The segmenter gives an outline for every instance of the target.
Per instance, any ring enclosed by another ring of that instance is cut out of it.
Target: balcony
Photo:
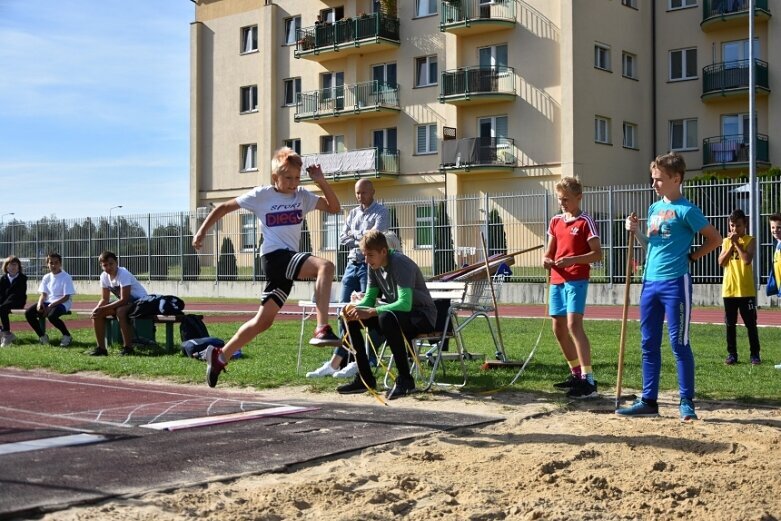
[[[400,112],[399,95],[399,89],[397,84],[391,84],[375,81],[361,83],[301,93],[297,101],[294,117],[295,121],[325,121],[338,118],[362,118],[385,115]]]
[[[495,102],[512,100],[516,98],[515,76],[513,67],[466,67],[453,70],[443,71],[441,75],[441,88],[439,99],[440,103],[462,104],[480,102]]]
[[[743,96],[748,95],[749,79],[749,59],[736,61],[717,63],[703,68],[703,92],[701,98],[704,102],[730,96]],[[755,60],[755,71],[756,91],[757,95],[767,95],[770,91],[768,81],[768,63],[761,60]]]
[[[441,0],[440,31],[461,35],[473,35],[505,29],[511,29],[516,23],[517,0]]]
[[[400,43],[399,28],[399,19],[380,13],[375,13],[353,18],[348,18],[340,20],[332,24],[322,24],[306,28],[298,29],[296,47],[294,54],[295,58],[305,58],[320,62],[342,57],[351,54],[378,52],[398,47]]]
[[[509,171],[517,166],[517,151],[514,144],[514,139],[503,137],[494,138],[490,137],[476,138],[472,137],[442,141],[440,171],[461,173],[473,170],[488,171]]]
[[[399,175],[399,150],[373,147],[344,152],[311,154],[301,156],[303,162],[301,183],[311,183],[312,181],[306,173],[306,167],[315,164],[319,164],[328,181],[353,180],[364,178],[395,177]]]
[[[702,30],[706,32],[714,31],[734,27],[748,27],[748,16],[749,0],[703,0],[703,17],[700,25]],[[755,0],[755,21],[767,21],[771,15],[768,9],[768,0]]]
[[[748,168],[749,160],[747,139],[740,135],[725,135],[703,139],[703,169],[711,169],[715,168],[728,169]],[[770,166],[768,136],[761,134],[757,134],[756,145],[756,161],[758,165]]]

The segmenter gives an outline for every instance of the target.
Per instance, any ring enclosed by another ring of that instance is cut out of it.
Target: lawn
[[[67,348],[58,347],[59,333],[49,327],[52,346],[40,346],[29,327],[18,320],[23,318],[15,314],[13,329],[18,338],[14,345],[0,350],[0,367],[41,368],[64,373],[97,372],[116,377],[131,377],[189,383],[204,383],[205,364],[176,354],[164,354],[152,347],[137,346],[137,356],[118,357],[116,345],[108,357],[91,357],[84,354],[95,346],[92,329],[73,329],[74,344]],[[748,348],[744,330],[739,328],[739,352],[742,362],[735,366],[724,366],[725,353],[724,326],[693,325],[691,329],[692,344],[695,353],[697,398],[730,399],[754,402],[781,403],[781,372],[772,367],[781,361],[781,330],[777,328],[759,328],[764,362],[759,366],[748,365]],[[301,374],[295,374],[300,322],[293,320],[280,320],[269,330],[243,349],[243,357],[229,364],[229,373],[221,377],[220,386],[250,387],[259,389],[287,385],[307,385],[315,392],[331,392],[340,381],[331,378],[313,380],[304,378],[304,372],[317,367],[330,356],[330,350],[304,345]],[[539,345],[531,362],[513,389],[536,392],[551,392],[551,384],[564,378],[567,371],[547,319],[503,319],[501,326],[508,356],[512,361],[525,359],[542,331]],[[612,393],[615,388],[620,327],[617,321],[587,321],[586,329],[591,341],[595,375],[601,392]],[[466,391],[473,392],[494,390],[509,383],[518,369],[481,370],[481,360],[467,362],[469,376]],[[637,389],[641,386],[638,323],[629,322],[623,382],[625,388]],[[493,358],[494,348],[484,321],[475,323],[464,331],[466,346],[470,352]],[[664,336],[661,390],[676,390],[677,386],[674,359]],[[210,334],[228,340],[237,328],[239,323],[208,324]],[[459,370],[458,362],[446,362],[447,380],[456,382]],[[164,328],[157,328],[157,340],[163,344]]]

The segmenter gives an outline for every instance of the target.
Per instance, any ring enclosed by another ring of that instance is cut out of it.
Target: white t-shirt
[[[47,296],[45,300],[47,304],[61,298],[66,295],[70,296],[76,294],[71,276],[66,271],[61,271],[57,274],[49,273],[43,277],[38,290],[39,293],[45,293]],[[70,310],[73,299],[69,298],[62,302],[66,310]]]
[[[113,280],[106,272],[101,273],[100,280],[101,288],[108,288],[117,298],[121,298],[121,287],[131,286],[131,300],[135,300],[147,296],[147,292],[143,286],[139,283],[133,274],[123,267],[118,267],[116,276]]]
[[[319,197],[300,186],[294,194],[280,194],[271,186],[264,186],[255,188],[235,199],[240,207],[251,211],[257,216],[261,225],[263,240],[261,247],[261,256],[282,249],[298,252],[302,225],[305,215],[316,207]]]

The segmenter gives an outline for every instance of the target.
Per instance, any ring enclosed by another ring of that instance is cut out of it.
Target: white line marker
[[[109,439],[103,435],[83,434],[70,435],[11,443],[0,445],[0,455],[4,455],[37,450],[95,443]]]
[[[272,408],[213,416],[202,417],[139,425],[141,427],[158,430],[167,430],[172,431],[190,428],[242,421],[262,417],[287,415],[318,410],[319,409],[314,407],[281,406]]]

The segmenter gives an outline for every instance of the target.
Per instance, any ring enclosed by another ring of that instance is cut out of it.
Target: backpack
[[[180,325],[180,333],[181,341],[185,342],[189,340],[209,337],[209,333],[207,328],[203,321],[203,316],[201,315],[185,314],[182,318]]]
[[[128,314],[129,318],[146,318],[158,315],[177,315],[182,314],[185,304],[183,300],[178,297],[171,295],[158,295],[152,294],[141,298],[134,302],[133,307]]]
[[[200,354],[210,345],[217,347],[223,347],[225,343],[222,339],[210,337],[190,339],[181,343],[182,355],[192,358],[200,358]]]

